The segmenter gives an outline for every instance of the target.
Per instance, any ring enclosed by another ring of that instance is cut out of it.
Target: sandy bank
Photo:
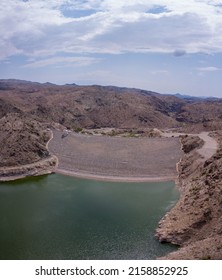
[[[112,176],[93,174],[77,172],[72,171],[58,168],[56,169],[56,173],[76,177],[78,178],[89,179],[100,181],[122,182],[158,182],[175,181],[176,179],[177,178],[172,176],[152,177],[133,177],[127,176],[129,177]]]

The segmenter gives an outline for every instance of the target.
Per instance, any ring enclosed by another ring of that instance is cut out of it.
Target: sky
[[[222,97],[221,87],[222,81],[222,2],[217,0],[188,0],[184,1],[176,0],[26,0],[1,0],[0,19],[0,79],[14,78],[40,82],[50,82],[58,84],[75,83],[81,85],[110,85],[139,88],[164,93],[173,94],[178,93],[196,96],[211,96]]]

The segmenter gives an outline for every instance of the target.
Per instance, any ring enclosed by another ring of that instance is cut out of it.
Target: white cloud
[[[221,69],[217,67],[211,66],[207,66],[209,67],[203,67],[197,68],[198,71],[205,72],[210,72],[221,71],[222,69]]]
[[[151,71],[151,74],[156,75],[160,75],[158,74],[163,75],[168,75],[171,73],[167,70],[154,70],[156,71]]]
[[[25,68],[38,68],[47,66],[52,65],[56,65],[57,67],[61,65],[62,66],[87,66],[93,63],[95,63],[99,61],[100,60],[92,57],[53,57],[51,58],[34,61],[31,62],[23,66]]]
[[[180,54],[200,52],[211,53],[222,52],[222,8],[219,1],[213,0],[187,0],[183,2],[176,0],[87,0],[31,0],[27,1],[17,0],[2,0],[0,14],[0,58],[5,58],[12,55],[21,54],[31,57],[46,57],[52,55],[58,56],[58,53],[112,53],[135,52],[158,52]],[[63,10],[83,11],[83,16],[77,17],[64,17]],[[84,16],[84,10],[95,10],[93,14]]]

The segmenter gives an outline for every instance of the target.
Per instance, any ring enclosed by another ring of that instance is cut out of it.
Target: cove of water
[[[154,259],[176,249],[173,245],[159,243],[154,236],[156,228],[160,219],[178,200],[179,194],[173,182],[149,183],[117,183],[78,179],[61,175],[56,174],[48,176],[44,176],[20,180],[0,184],[0,259],[65,259]]]

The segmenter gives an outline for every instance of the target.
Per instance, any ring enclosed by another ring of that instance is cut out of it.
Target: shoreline
[[[157,259],[172,260],[176,260],[215,259],[220,259],[222,255],[221,225],[218,221],[221,217],[219,194],[221,189],[219,184],[220,180],[221,149],[219,145],[219,140],[211,140],[207,136],[203,146],[195,147],[195,139],[187,139],[183,145],[189,145],[195,149],[188,150],[178,165],[178,184],[181,195],[177,203],[160,221],[156,230],[155,236],[159,241],[174,244],[180,246],[177,250]]]
[[[137,183],[144,182],[167,182],[171,181],[175,182],[177,178],[178,177],[172,176],[160,176],[156,177],[152,176],[148,177],[133,177],[127,176],[129,177],[120,176],[116,176],[93,174],[81,172],[77,172],[63,169],[57,168],[55,171],[55,173],[65,175],[72,177],[85,179],[89,179],[97,181],[114,182],[139,182]]]
[[[5,168],[0,169],[0,174],[1,174],[0,178],[0,182],[4,182],[13,181],[20,179],[23,179],[27,177],[32,177],[44,175],[47,175],[55,172],[55,169],[58,163],[58,161],[57,157],[53,156],[49,156],[48,158],[30,164]]]
[[[23,179],[28,177],[32,177],[51,174],[55,172],[55,170],[58,166],[58,159],[55,155],[51,155],[47,157],[47,158],[39,160],[39,161],[24,165],[18,166],[7,167],[5,168],[0,168],[0,173],[2,174],[0,177],[0,182],[5,182],[14,181],[19,179]],[[49,151],[48,147],[49,143],[53,138],[53,132],[51,131],[50,130],[51,134],[50,139],[47,141],[46,146],[47,150]],[[6,175],[9,174],[8,176]]]

